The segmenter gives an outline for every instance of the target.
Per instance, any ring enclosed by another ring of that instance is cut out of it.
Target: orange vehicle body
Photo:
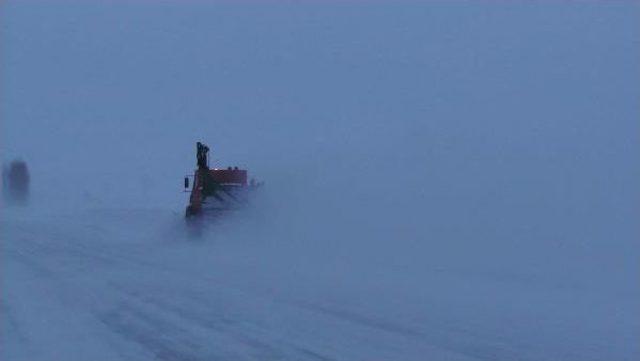
[[[248,203],[248,194],[250,190],[257,188],[260,184],[255,183],[254,181],[248,182],[248,174],[247,170],[234,167],[229,167],[225,169],[209,168],[207,155],[209,148],[201,143],[197,143],[197,154],[198,166],[193,176],[193,184],[186,212],[187,217],[198,215],[204,212],[210,212],[214,214],[240,208],[244,206]],[[185,181],[185,188],[189,187],[188,177]]]
[[[209,170],[211,176],[213,180],[219,183],[224,184],[239,184],[243,186],[247,186],[247,176],[248,172],[246,170],[234,168],[235,169],[215,169]]]

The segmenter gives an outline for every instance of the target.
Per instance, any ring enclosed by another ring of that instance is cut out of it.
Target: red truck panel
[[[229,183],[242,184],[244,187],[247,183],[247,171],[240,169],[213,169],[209,171],[211,175],[214,180],[219,183]]]

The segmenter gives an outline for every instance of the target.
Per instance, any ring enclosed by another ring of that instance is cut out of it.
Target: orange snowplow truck
[[[205,213],[217,214],[223,212],[238,209],[247,204],[249,191],[260,186],[262,183],[256,183],[253,179],[248,183],[248,171],[237,167],[228,167],[225,169],[209,168],[208,155],[210,148],[203,143],[197,142],[196,148],[197,168],[193,176],[193,181],[189,203],[186,209],[186,217],[196,216]],[[190,185],[189,176],[184,178],[184,187],[188,190]]]

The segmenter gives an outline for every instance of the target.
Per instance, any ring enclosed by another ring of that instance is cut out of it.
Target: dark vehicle
[[[6,200],[11,203],[25,203],[27,200],[29,195],[30,181],[30,177],[27,165],[24,161],[19,160],[15,160],[8,166],[3,169],[2,185],[4,195]]]

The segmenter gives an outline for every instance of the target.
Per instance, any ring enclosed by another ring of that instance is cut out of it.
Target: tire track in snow
[[[515,348],[504,343],[491,342],[487,340],[478,341],[485,338],[481,336],[462,329],[455,329],[449,326],[443,325],[436,327],[431,327],[429,332],[422,329],[408,327],[404,325],[342,309],[324,306],[320,304],[296,301],[295,304],[312,312],[323,314],[339,320],[363,326],[368,328],[380,330],[385,332],[419,340],[435,347],[443,349],[475,359],[490,360],[525,360]]]
[[[174,297],[170,298],[158,293],[140,292],[116,285],[112,286],[129,299],[134,299],[141,304],[142,309],[158,309],[160,314],[165,315],[169,314],[177,320],[176,324],[185,325],[191,325],[206,330],[209,337],[231,339],[244,352],[240,352],[251,359],[268,360],[304,360],[327,361],[332,359],[302,345],[297,345],[286,342],[270,334],[256,323],[245,320],[234,320],[214,312],[211,305],[207,305],[205,299],[194,297],[193,292],[182,295],[182,299],[178,300]],[[143,339],[142,343],[148,343],[149,339]],[[238,358],[237,353],[233,358]],[[186,332],[184,327],[182,332]],[[141,339],[135,335],[137,339]]]

